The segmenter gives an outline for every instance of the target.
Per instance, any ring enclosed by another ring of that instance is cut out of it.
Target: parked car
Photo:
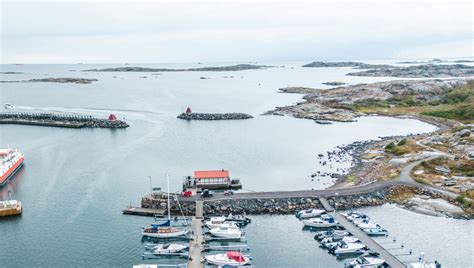
[[[191,197],[192,195],[192,191],[185,191],[181,193],[181,196],[184,197]]]
[[[234,193],[234,191],[230,190],[226,190],[225,192],[224,190],[224,195],[226,196],[235,194]]]
[[[214,193],[215,192],[208,190],[210,189],[203,189],[201,193],[201,197],[205,198],[208,197],[212,197]]]

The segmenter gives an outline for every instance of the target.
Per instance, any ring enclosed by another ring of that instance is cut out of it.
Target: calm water
[[[132,127],[125,130],[91,129],[79,130],[22,126],[0,126],[0,145],[18,148],[26,155],[26,165],[10,185],[14,198],[23,201],[24,211],[22,217],[0,221],[1,250],[0,259],[5,266],[16,267],[29,265],[40,266],[128,266],[139,262],[143,247],[138,230],[152,219],[121,215],[121,209],[130,203],[138,205],[141,197],[149,191],[148,176],[152,176],[154,186],[165,186],[164,173],[171,172],[171,190],[179,190],[182,177],[197,169],[213,169],[228,168],[233,176],[241,178],[245,190],[290,190],[328,187],[333,181],[323,178],[311,182],[309,175],[318,170],[331,171],[349,166],[348,162],[320,167],[316,155],[333,149],[339,145],[390,135],[427,132],[434,130],[433,126],[418,121],[378,117],[361,118],[355,123],[338,123],[330,125],[318,125],[308,120],[258,115],[274,107],[291,104],[300,100],[301,95],[277,93],[277,89],[288,85],[322,87],[320,83],[330,81],[344,81],[349,83],[372,82],[381,78],[346,77],[347,68],[304,69],[290,62],[285,68],[236,72],[170,73],[155,76],[142,73],[94,73],[72,72],[68,70],[106,67],[98,65],[1,65],[2,71],[20,71],[26,73],[18,75],[2,75],[1,80],[9,80],[66,76],[98,78],[98,82],[86,85],[47,83],[0,84],[0,104],[9,103],[20,107],[19,111],[52,111],[82,113],[103,117],[114,111],[118,117],[125,117]],[[293,250],[271,255],[267,247],[274,247],[279,237],[271,238],[276,231],[291,230],[280,246],[284,248],[304,242],[309,247],[314,244],[310,235],[301,232],[299,224],[293,219],[282,217],[257,217],[249,228],[249,243],[253,244],[255,260],[259,267],[270,267],[268,263],[290,263],[294,258]],[[174,118],[189,105],[194,111],[211,112],[245,112],[254,115],[255,119],[243,121],[199,122],[186,122]],[[322,267],[341,266],[327,254],[320,257]],[[188,67],[193,65],[152,65],[171,67]],[[0,197],[5,199],[7,190],[3,188]],[[312,256],[304,254],[301,260],[310,260]],[[200,80],[201,75],[211,79]],[[270,223],[273,229],[265,228]],[[295,266],[304,266],[304,261]]]

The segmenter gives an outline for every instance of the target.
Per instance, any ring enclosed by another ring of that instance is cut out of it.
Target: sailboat
[[[189,231],[189,229],[180,227],[166,226],[161,226],[154,224],[156,225],[151,225],[150,227],[142,229],[142,235],[145,236],[155,238],[169,238],[178,237],[186,235]],[[167,174],[167,202],[168,218],[168,222],[171,223],[170,211],[169,180],[169,174]]]

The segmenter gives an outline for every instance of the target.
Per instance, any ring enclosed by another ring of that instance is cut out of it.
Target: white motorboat
[[[334,220],[334,218],[333,217],[328,215],[329,216],[324,217],[307,219],[308,220],[303,220],[304,227],[305,226],[319,228],[325,228],[338,226],[338,222]]]
[[[209,263],[218,266],[227,266],[227,265],[232,267],[236,266],[240,266],[250,264],[251,261],[249,257],[243,255],[239,252],[234,251],[230,251],[222,254],[207,255],[205,256],[205,260]]]
[[[15,107],[13,105],[6,103],[4,106],[5,109],[12,109]]]
[[[178,253],[182,252],[188,248],[188,246],[180,244],[168,243],[164,244],[160,244],[154,245],[150,248],[149,249],[151,253],[156,254],[161,254]]]
[[[362,252],[362,250],[366,247],[364,244],[358,243],[348,243],[341,241],[340,241],[335,248],[332,249],[332,252],[337,255],[342,254],[346,254]]]
[[[323,239],[322,239],[320,243],[322,244],[334,242],[343,241],[347,243],[352,243],[359,242],[361,241],[357,238],[352,236],[346,236],[342,237],[327,237]]]
[[[374,257],[362,256],[358,258],[350,261],[347,261],[344,266],[346,268],[377,268],[382,267],[383,264],[384,266],[385,260],[380,258]]]
[[[319,241],[327,237],[340,236],[346,236],[350,235],[350,233],[344,230],[328,230],[326,231],[320,231],[315,233],[314,239]]]
[[[178,237],[186,235],[189,231],[189,230],[190,229],[181,227],[163,226],[152,224],[150,227],[146,228],[142,228],[142,235],[145,236],[153,238],[169,238]],[[167,199],[168,216],[168,220],[171,224],[170,209],[169,185],[169,176],[167,173],[168,194]]]
[[[384,229],[379,227],[380,228],[374,228],[364,229],[362,230],[370,236],[386,236],[388,235],[388,231]]]
[[[299,211],[296,215],[299,219],[304,219],[317,217],[325,213],[326,212],[325,210],[317,209],[306,209],[308,210],[303,210]]]
[[[229,225],[223,225],[222,227],[210,229],[209,232],[213,235],[217,237],[233,239],[241,238],[242,236],[242,232],[240,228],[231,226]]]
[[[217,221],[213,221],[211,217],[211,219],[207,221],[205,221],[206,228],[207,227],[210,229],[218,228],[227,226],[234,227],[238,228],[238,226],[235,222]]]
[[[356,225],[361,229],[370,229],[379,228],[381,227],[377,224],[372,222],[363,222]]]

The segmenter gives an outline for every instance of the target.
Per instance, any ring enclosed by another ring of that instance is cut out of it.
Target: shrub
[[[391,142],[385,146],[386,151],[387,150],[391,150],[395,148],[396,146],[394,142]]]
[[[462,204],[464,204],[466,201],[464,196],[458,195],[460,196],[457,196],[455,200],[459,203]]]
[[[400,146],[402,146],[406,144],[407,143],[407,139],[403,139],[399,141],[397,145]]]

